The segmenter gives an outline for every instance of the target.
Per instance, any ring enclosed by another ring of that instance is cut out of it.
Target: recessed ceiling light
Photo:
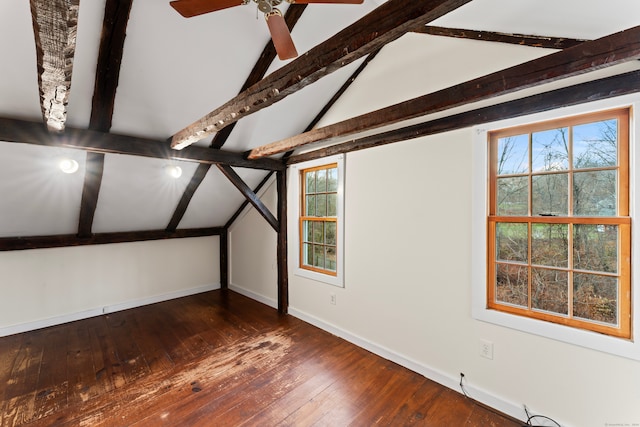
[[[74,173],[79,169],[79,165],[77,161],[72,159],[65,158],[60,161],[58,165],[59,165],[60,170],[65,173],[70,174]]]
[[[182,175],[182,170],[179,166],[173,165],[169,165],[165,167],[166,172],[172,177],[177,179],[178,178]]]

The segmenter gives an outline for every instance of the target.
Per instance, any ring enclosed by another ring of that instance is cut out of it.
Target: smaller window
[[[302,190],[300,224],[300,264],[301,268],[333,276],[337,276],[337,252],[338,230],[337,214],[338,200],[338,164],[325,165],[301,170],[301,186]]]
[[[293,232],[290,235],[292,243],[291,264],[296,265],[295,274],[306,278],[340,287],[344,287],[344,186],[345,156],[341,154],[294,165],[291,167],[290,186],[292,193],[292,200],[297,200],[290,206],[295,210],[290,217],[292,222],[290,228]]]

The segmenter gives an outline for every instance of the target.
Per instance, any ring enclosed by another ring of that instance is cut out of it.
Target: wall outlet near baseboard
[[[493,342],[491,342],[487,340],[481,339],[479,342],[479,352],[480,356],[491,360],[493,359]]]
[[[332,305],[336,305],[336,294],[334,293],[330,293],[330,302]]]

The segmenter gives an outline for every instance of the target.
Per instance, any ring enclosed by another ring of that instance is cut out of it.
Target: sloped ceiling
[[[253,3],[185,20],[170,7],[168,0],[133,0],[129,16],[111,124],[110,133],[164,141],[188,125],[238,95],[269,40],[268,29]],[[87,154],[81,150],[0,141],[0,238],[78,234]],[[476,41],[411,33],[385,46],[319,124],[331,123],[331,117],[351,117],[462,82],[476,75],[456,72],[465,66],[465,51],[474,48]],[[430,24],[438,26],[480,31],[592,40],[640,24],[640,2],[633,0],[561,0],[548,5],[535,0],[474,0]],[[106,153],[97,203],[91,226],[92,234],[166,229],[198,168],[198,163]],[[42,122],[38,85],[36,50],[29,0],[2,0],[0,10],[0,117]],[[267,108],[240,119],[224,145],[224,151],[240,153],[302,133],[363,61],[364,57],[311,84]],[[80,0],[71,92],[67,109],[67,127],[90,129],[96,71],[106,1]],[[246,199],[216,167],[210,168],[180,217],[177,229],[208,229],[225,226]],[[306,52],[384,3],[380,0],[365,0],[362,5],[308,5],[291,34],[300,53]],[[479,76],[524,61],[519,55],[507,56],[515,49],[527,49],[526,59],[547,55],[555,50],[511,45],[494,65],[479,65],[475,73]],[[252,168],[233,168],[248,186],[254,189],[270,172]],[[60,173],[55,162],[64,156],[78,160],[79,172],[69,175]],[[451,68],[450,81],[435,82],[428,79],[429,67]],[[184,173],[177,179],[170,178],[163,169],[168,163],[180,165]],[[274,59],[266,75],[290,62]],[[196,146],[209,147],[212,137],[197,142]],[[418,82],[422,73],[424,85],[406,86],[404,82]],[[637,67],[634,61],[611,74]],[[496,48],[490,54],[501,55]]]

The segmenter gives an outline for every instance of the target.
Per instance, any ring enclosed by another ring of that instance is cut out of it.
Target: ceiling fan
[[[259,10],[264,13],[265,17],[278,57],[282,60],[294,58],[298,55],[289,30],[281,12],[276,6],[280,4],[284,0],[174,0],[169,3],[178,13],[187,18],[220,10],[228,8],[247,4],[251,1],[255,2]],[[365,0],[285,0],[290,3],[295,4],[325,3],[348,4],[361,4]]]

